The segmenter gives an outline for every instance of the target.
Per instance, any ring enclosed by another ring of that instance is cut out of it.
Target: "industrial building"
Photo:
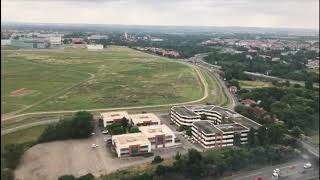
[[[42,39],[21,39],[17,40],[13,39],[11,41],[11,46],[19,48],[23,48],[30,49],[36,48],[41,49],[48,48],[49,46],[48,42]]]
[[[167,147],[175,145],[175,135],[171,129],[167,126],[163,124],[161,125],[156,125],[144,126],[140,126],[139,129],[144,136],[147,137],[150,142],[153,149],[159,148],[162,147]]]
[[[147,137],[142,133],[130,133],[132,134],[128,134],[116,135],[112,136],[112,145],[117,154],[118,157],[127,156],[132,156],[141,154],[151,152],[151,144]]]
[[[183,126],[182,125],[191,127],[193,122],[201,120],[209,120],[213,122],[215,124],[221,124],[224,119],[228,119],[228,118],[236,116],[236,113],[233,112],[227,109],[212,105],[205,105],[197,106],[199,105],[195,105],[191,106],[175,106],[171,108],[171,119],[173,122],[179,126]]]
[[[137,126],[141,126],[154,125],[160,124],[160,120],[155,114],[151,113],[145,113],[141,114],[134,114],[130,115],[130,119],[133,124]]]
[[[105,112],[100,114],[100,119],[104,120],[103,121],[103,123],[104,127],[108,127],[107,126],[112,124],[116,122],[118,122],[122,120],[122,118],[125,118],[129,120],[130,119],[129,114],[125,111],[118,111],[114,112]]]
[[[250,129],[238,123],[224,124],[216,125],[211,122],[212,121],[205,120],[201,120],[203,121],[197,121],[193,123],[192,130],[192,135],[196,141],[200,144],[205,148],[219,148],[229,146],[233,146],[233,144],[235,133],[238,133],[240,136],[241,144],[245,144],[247,141],[247,135]]]

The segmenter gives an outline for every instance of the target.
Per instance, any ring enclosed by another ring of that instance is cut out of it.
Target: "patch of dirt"
[[[20,88],[20,89],[13,91],[10,93],[10,96],[23,96],[28,95],[34,92],[35,92],[35,90],[31,90],[24,88]]]

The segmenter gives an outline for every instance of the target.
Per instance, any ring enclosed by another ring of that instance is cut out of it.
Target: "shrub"
[[[15,169],[19,163],[22,156],[24,152],[24,145],[22,144],[9,144],[4,147],[4,151],[2,156],[5,158],[5,162],[7,167],[13,169]]]
[[[14,180],[14,174],[12,170],[8,168],[4,168],[6,169],[1,169],[1,180]]]
[[[152,160],[152,164],[154,164],[162,162],[164,160],[159,156],[155,156],[153,162]]]
[[[57,179],[60,180],[76,180],[76,178],[72,175],[64,175],[62,176],[61,176]]]

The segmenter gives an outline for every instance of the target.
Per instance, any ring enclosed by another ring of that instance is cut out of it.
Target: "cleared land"
[[[257,81],[239,81],[240,87],[243,88],[260,88],[271,87],[273,86],[271,82]]]
[[[175,103],[190,101],[201,98],[203,94],[201,90],[201,85],[194,69],[186,65],[173,60],[147,54],[122,47],[110,47],[102,51],[88,51],[84,49],[44,50],[23,50],[2,51],[1,58],[2,71],[1,76],[1,92],[2,103],[1,114],[17,111],[23,109],[27,112],[59,110],[88,109],[97,108],[126,107],[141,105],[151,105]]]

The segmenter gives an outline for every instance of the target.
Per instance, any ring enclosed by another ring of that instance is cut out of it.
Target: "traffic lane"
[[[300,161],[291,162],[279,165],[271,166],[255,170],[248,172],[242,172],[229,177],[223,178],[225,180],[244,180],[253,179],[257,176],[261,176],[264,179],[272,179],[272,174],[274,169],[278,168],[283,172],[285,172],[286,168],[291,168],[289,167],[295,166],[296,168],[290,170],[293,171],[297,171],[299,168],[296,167],[303,167],[304,164],[308,162],[302,160]]]

